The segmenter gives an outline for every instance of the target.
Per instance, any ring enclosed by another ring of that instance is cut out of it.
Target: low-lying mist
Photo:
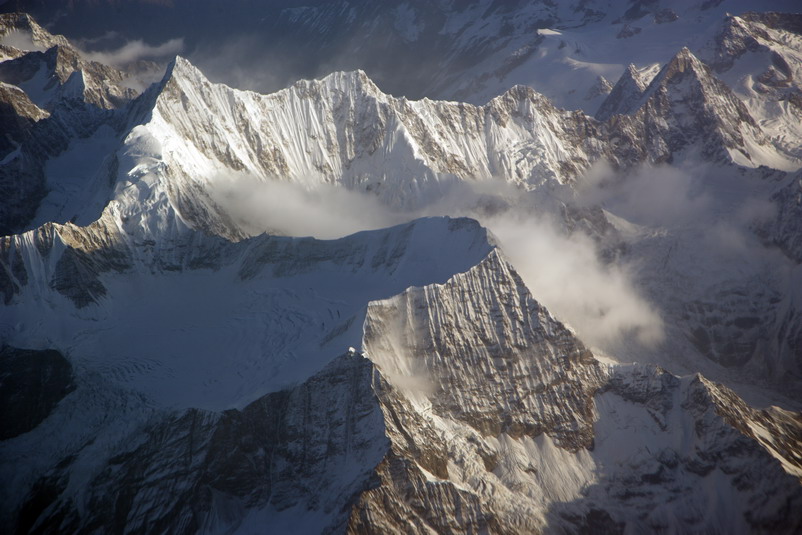
[[[319,239],[335,239],[363,230],[371,230],[385,227],[413,219],[412,215],[392,211],[383,205],[373,196],[332,185],[324,184],[306,188],[296,182],[273,180],[265,181],[243,175],[215,176],[211,193],[215,201],[238,225],[246,234],[257,235],[265,232],[290,236],[312,236]]]
[[[654,346],[663,339],[663,324],[659,313],[640,295],[625,261],[607,262],[600,253],[600,243],[582,230],[567,231],[561,218],[557,198],[545,203],[536,192],[526,192],[499,180],[459,184],[435,202],[419,209],[403,212],[392,210],[383,205],[373,196],[332,185],[304,186],[297,182],[265,181],[239,176],[215,178],[213,193],[215,200],[247,233],[254,235],[264,232],[329,239],[341,237],[358,231],[385,227],[426,216],[463,216],[475,218],[492,232],[504,253],[519,273],[537,300],[544,304],[554,315],[574,328],[586,343],[612,351],[624,336],[646,346]]]

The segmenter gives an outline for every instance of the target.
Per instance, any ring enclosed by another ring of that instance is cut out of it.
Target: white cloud
[[[678,225],[684,225],[703,216],[710,208],[711,200],[703,191],[703,177],[705,173],[700,169],[682,169],[671,166],[658,166],[644,165],[633,172],[625,173],[615,173],[606,163],[598,163],[579,179],[577,190],[577,201],[584,206],[601,205],[633,223],[648,226],[658,226],[671,227]]]
[[[213,179],[212,194],[216,202],[249,233],[254,235],[264,232],[294,236],[313,236],[320,239],[333,239],[363,230],[381,228],[409,219],[405,215],[391,212],[374,197],[339,187],[326,185],[307,190],[298,183],[273,180],[264,181],[242,176],[220,177]]]
[[[46,48],[33,42],[32,32],[17,30],[13,30],[0,37],[0,44],[13,47],[25,51],[44,51]]]

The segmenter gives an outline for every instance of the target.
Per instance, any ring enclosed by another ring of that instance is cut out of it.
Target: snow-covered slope
[[[359,346],[358,331],[367,301],[392,295],[412,286],[443,280],[476,264],[490,250],[484,229],[470,220],[422,220],[385,231],[359,234],[333,242],[263,236],[233,244],[192,231],[175,220],[157,236],[127,233],[104,218],[86,228],[52,225],[3,241],[4,260],[11,273],[4,277],[4,289],[9,299],[0,316],[5,343],[21,347],[52,347],[78,358],[82,366],[165,404],[221,409],[249,402],[260,394],[306,378],[338,347]]]

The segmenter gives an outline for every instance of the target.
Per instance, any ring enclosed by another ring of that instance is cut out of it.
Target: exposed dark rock
[[[0,351],[0,441],[12,438],[32,430],[48,416],[61,399],[74,389],[72,367],[68,360],[59,352],[52,350],[28,350],[5,346]]]

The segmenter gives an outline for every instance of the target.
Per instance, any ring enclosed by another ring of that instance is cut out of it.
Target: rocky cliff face
[[[265,396],[242,409],[218,413],[196,410],[163,415],[143,428],[130,429],[132,441],[125,447],[108,453],[89,478],[89,494],[70,492],[70,465],[74,458],[68,458],[34,486],[17,519],[18,533],[71,530],[80,533],[102,530],[131,533],[150,533],[157,529],[180,533],[247,531],[250,514],[259,530],[287,529],[293,522],[290,515],[310,515],[318,521],[304,527],[312,531],[342,528],[347,510],[362,490],[375,482],[371,472],[388,449],[379,408],[371,387],[376,375],[369,362],[354,354],[338,358],[302,385]]]

